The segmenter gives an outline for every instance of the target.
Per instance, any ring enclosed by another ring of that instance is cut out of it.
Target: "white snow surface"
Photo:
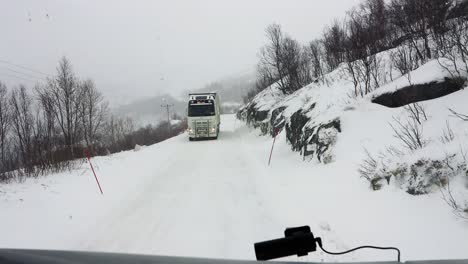
[[[258,111],[267,111],[272,110],[272,109],[277,103],[282,101],[285,97],[283,93],[279,88],[279,87],[278,83],[274,83],[267,88],[262,91],[258,94],[255,97],[255,98],[250,102],[255,104]]]
[[[408,74],[399,77],[393,81],[386,84],[380,87],[373,92],[368,95],[370,97],[375,97],[382,94],[394,92],[402,88],[412,85],[422,84],[434,82],[441,82],[446,78],[453,77],[451,72],[455,72],[453,65],[451,61],[445,58],[438,58],[430,61],[416,69]]]
[[[342,118],[343,130],[335,147],[336,162],[326,165],[303,162],[301,157],[292,153],[283,132],[277,138],[270,167],[266,164],[273,139],[257,135],[259,131],[251,130],[231,115],[222,116],[221,133],[218,140],[189,142],[185,134],[145,148],[92,159],[105,195],[99,193],[88,163],[84,163],[77,170],[0,186],[0,248],[26,248],[103,251],[235,259],[255,259],[253,244],[259,241],[281,237],[285,227],[309,225],[316,236],[322,237],[325,249],[343,250],[364,244],[399,247],[402,251],[402,260],[468,258],[468,222],[453,215],[439,193],[419,196],[412,196],[395,187],[389,186],[378,192],[371,191],[367,182],[359,177],[357,169],[364,155],[363,147],[376,152],[383,145],[396,143],[387,125],[392,116],[402,114],[402,108],[390,109],[363,101],[354,110],[345,112]],[[433,132],[439,128],[449,105],[459,111],[466,110],[468,91],[464,90],[439,99],[425,102],[431,117],[428,127],[434,126]],[[300,261],[361,261],[394,260],[397,255],[393,252],[365,250],[342,256],[328,256],[319,250],[306,257],[288,259]],[[467,124],[453,119],[453,125],[461,128]]]

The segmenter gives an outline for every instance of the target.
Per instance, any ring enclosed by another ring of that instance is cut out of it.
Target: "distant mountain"
[[[220,96],[223,113],[234,113],[242,105],[242,98],[253,86],[255,82],[255,73],[252,71],[219,80],[211,83],[201,88],[186,91],[181,94],[177,98],[168,94],[156,96],[135,101],[129,104],[119,106],[113,109],[113,113],[121,117],[129,117],[133,119],[139,127],[149,124],[156,124],[167,119],[167,109],[160,106],[163,104],[174,104],[170,108],[170,115],[175,114],[182,117],[186,117],[186,111],[187,103],[186,99],[189,93],[213,92],[217,92]]]
[[[135,101],[129,104],[117,107],[118,108],[113,109],[113,113],[121,117],[129,117],[135,120],[137,125],[142,126],[149,124],[156,124],[162,121],[167,119],[167,109],[161,105],[173,105],[169,108],[171,116],[175,114],[179,116],[185,116],[186,108],[186,102],[176,99],[170,95],[160,95],[152,97]]]
[[[217,92],[219,95],[222,102],[225,102],[230,104],[235,103],[242,104],[242,98],[255,84],[255,72],[249,71],[238,75],[229,77],[212,82],[201,88],[187,91],[186,93],[193,92]]]

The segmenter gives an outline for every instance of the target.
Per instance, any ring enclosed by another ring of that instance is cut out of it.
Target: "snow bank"
[[[388,83],[380,87],[371,93],[367,95],[367,97],[374,98],[380,95],[394,92],[400,89],[411,85],[424,84],[434,82],[441,82],[445,80],[445,78],[449,78],[453,76],[454,69],[452,69],[450,60],[443,58],[432,60],[421,66],[415,70]]]

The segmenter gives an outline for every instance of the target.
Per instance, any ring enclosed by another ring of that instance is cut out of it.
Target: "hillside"
[[[276,83],[262,91],[238,112],[238,117],[252,127],[260,129],[261,133],[272,136],[277,133],[284,139],[292,150],[300,153],[303,160],[312,161],[311,168],[321,163],[331,166],[354,167],[353,171],[345,170],[350,175],[357,174],[367,180],[371,190],[398,187],[413,195],[433,193],[438,194],[442,192],[441,200],[446,200],[457,215],[464,218],[468,212],[468,169],[466,160],[468,123],[466,119],[468,95],[466,79],[468,75],[454,77],[452,68],[449,61],[443,58],[430,61],[405,75],[391,68],[390,56],[394,50],[389,50],[376,55],[382,62],[384,75],[381,79],[389,81],[363,97],[352,96],[355,88],[345,64],[316,81],[289,95],[282,93]],[[456,198],[449,198],[454,192]]]
[[[271,24],[266,29],[267,42],[259,52],[257,87],[249,95],[250,101],[240,109],[237,116],[251,127],[258,128],[263,135],[284,136],[292,151],[299,152],[304,161],[311,161],[311,166],[328,165],[343,162],[342,154],[346,153],[349,161],[357,164],[355,171],[368,182],[370,190],[377,191],[387,188],[397,187],[412,195],[422,195],[438,193],[457,217],[468,220],[468,197],[467,138],[468,124],[465,88],[468,84],[468,20],[465,1],[414,1],[406,0],[384,1],[364,1],[348,12],[347,16],[324,27],[324,34],[304,45],[300,43],[282,29],[281,25]],[[358,112],[361,118],[348,119]]]

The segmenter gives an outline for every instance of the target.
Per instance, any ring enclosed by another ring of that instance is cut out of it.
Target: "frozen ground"
[[[455,217],[438,193],[421,196],[412,196],[396,188],[387,187],[378,192],[370,191],[367,182],[359,178],[356,169],[362,157],[362,146],[372,146],[389,136],[386,120],[393,113],[379,106],[369,105],[347,113],[343,121],[344,130],[336,146],[336,163],[325,165],[305,162],[287,146],[283,134],[279,135],[272,159],[272,166],[268,167],[267,162],[272,138],[259,136],[231,115],[222,117],[222,130],[219,140],[190,142],[185,134],[155,145],[93,160],[105,194],[100,195],[87,163],[76,171],[29,180],[21,184],[0,185],[0,248],[30,248],[104,251],[240,259],[254,259],[253,242],[281,237],[285,227],[309,224],[315,235],[323,237],[324,247],[330,250],[342,250],[363,244],[399,247],[402,251],[402,260],[468,258],[468,223]],[[320,250],[304,258],[291,260],[310,261],[394,260],[396,253],[365,250],[344,256],[324,256]],[[368,133],[357,137],[365,125],[369,126]],[[363,121],[374,120],[372,127]]]

